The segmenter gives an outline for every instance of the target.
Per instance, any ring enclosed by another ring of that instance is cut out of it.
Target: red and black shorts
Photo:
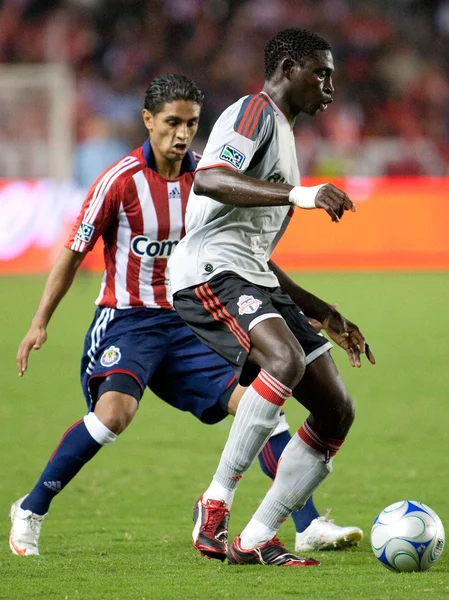
[[[232,272],[222,272],[203,284],[178,291],[174,296],[174,307],[181,317],[204,343],[224,358],[232,365],[241,384],[249,385],[258,373],[259,368],[246,362],[251,346],[249,333],[254,326],[267,318],[283,318],[303,349],[306,357],[307,365],[332,347],[331,343],[314,329],[298,306],[279,287],[271,288],[256,285]]]

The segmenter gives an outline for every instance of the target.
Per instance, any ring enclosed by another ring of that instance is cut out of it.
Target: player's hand
[[[29,355],[32,349],[39,350],[45,342],[47,338],[47,333],[44,327],[32,327],[25,336],[19,346],[16,357],[16,362],[18,373],[21,378],[27,369]]]
[[[356,367],[361,367],[361,355],[365,354],[369,362],[374,365],[376,361],[374,356],[360,329],[353,323],[345,318],[336,310],[332,310],[327,318],[322,322],[323,328],[332,340],[346,351],[350,362],[351,366]]]
[[[320,333],[324,328],[324,326],[322,322],[318,320],[311,317],[307,317],[309,321],[309,322],[316,331],[318,333]],[[337,304],[330,304],[331,307],[335,309],[337,308]]]
[[[316,208],[320,208],[326,211],[334,222],[339,222],[343,216],[345,211],[349,210],[355,212],[357,209],[346,193],[332,184],[326,184],[321,187],[318,192],[315,199],[315,204]]]
[[[323,323],[319,321],[316,319],[309,317],[307,317],[309,321],[309,322],[316,331],[318,334],[323,328]]]

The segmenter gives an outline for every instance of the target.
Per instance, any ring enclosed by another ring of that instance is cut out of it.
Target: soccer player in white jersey
[[[299,566],[317,565],[317,561],[299,557],[285,550],[275,536],[280,525],[292,512],[302,506],[331,471],[335,454],[340,448],[354,420],[354,405],[329,353],[331,344],[311,327],[304,314],[321,321],[331,338],[346,350],[352,366],[359,366],[362,352],[374,363],[374,358],[359,329],[340,315],[335,308],[294,284],[270,259],[271,253],[282,235],[296,206],[305,209],[322,208],[336,223],[355,206],[344,192],[329,184],[312,187],[301,187],[296,157],[293,127],[297,114],[303,112],[311,116],[326,109],[333,96],[332,74],[334,67],[329,43],[308,30],[292,28],[280,32],[267,43],[265,50],[265,84],[261,93],[244,97],[225,110],[214,126],[196,174],[186,213],[186,234],[168,262],[175,309],[202,340],[231,363],[241,384],[249,386],[242,398],[217,470],[210,485],[194,507],[193,546],[222,561],[226,555],[230,563]],[[229,511],[238,482],[262,448],[276,424],[283,404],[292,395],[310,411],[310,415],[289,442],[279,462],[274,483],[248,525],[228,549],[227,530]],[[211,533],[210,522],[215,522],[216,531]]]
[[[148,386],[161,398],[178,409],[191,412],[204,423],[214,423],[233,413],[243,390],[236,382],[234,372],[228,363],[198,340],[173,309],[167,282],[166,268],[167,258],[184,233],[184,213],[198,160],[189,149],[197,128],[203,96],[193,81],[179,75],[164,75],[153,80],[146,92],[143,119],[151,137],[142,146],[107,169],[91,187],[74,228],[48,279],[42,298],[30,329],[20,345],[17,357],[19,376],[26,371],[31,348],[39,349],[46,340],[48,324],[53,313],[68,290],[85,256],[102,236],[104,241],[105,272],[97,302],[98,308],[86,337],[81,369],[81,381],[89,413],[67,430],[35,486],[26,497],[15,502],[11,510],[12,526],[9,547],[19,556],[36,555],[42,522],[52,500],[103,446],[112,442],[129,424],[133,418],[144,389]],[[343,528],[314,519],[314,526],[309,523],[317,515],[312,503],[311,509],[294,516],[295,524],[303,522],[309,532],[325,526],[329,544],[344,543],[353,528]],[[261,457],[262,468],[273,478],[276,467],[276,458],[290,438],[284,419]]]

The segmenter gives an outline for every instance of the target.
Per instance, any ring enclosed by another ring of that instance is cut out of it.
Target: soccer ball
[[[399,501],[385,508],[375,519],[371,532],[371,545],[376,558],[388,569],[398,572],[425,571],[435,563],[443,552],[445,537],[443,525],[437,514],[426,505],[415,501]]]

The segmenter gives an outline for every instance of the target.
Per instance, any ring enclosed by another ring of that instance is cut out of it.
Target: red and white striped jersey
[[[181,174],[177,179],[168,180],[157,173],[149,139],[144,145],[120,160],[99,176],[90,189],[65,247],[78,252],[91,251],[99,237],[103,236],[105,269],[99,295],[96,301],[97,305],[123,309],[135,307],[173,308],[166,271],[167,260],[181,238],[185,235],[184,218],[187,201],[191,187],[198,157],[189,151],[183,161]]]

